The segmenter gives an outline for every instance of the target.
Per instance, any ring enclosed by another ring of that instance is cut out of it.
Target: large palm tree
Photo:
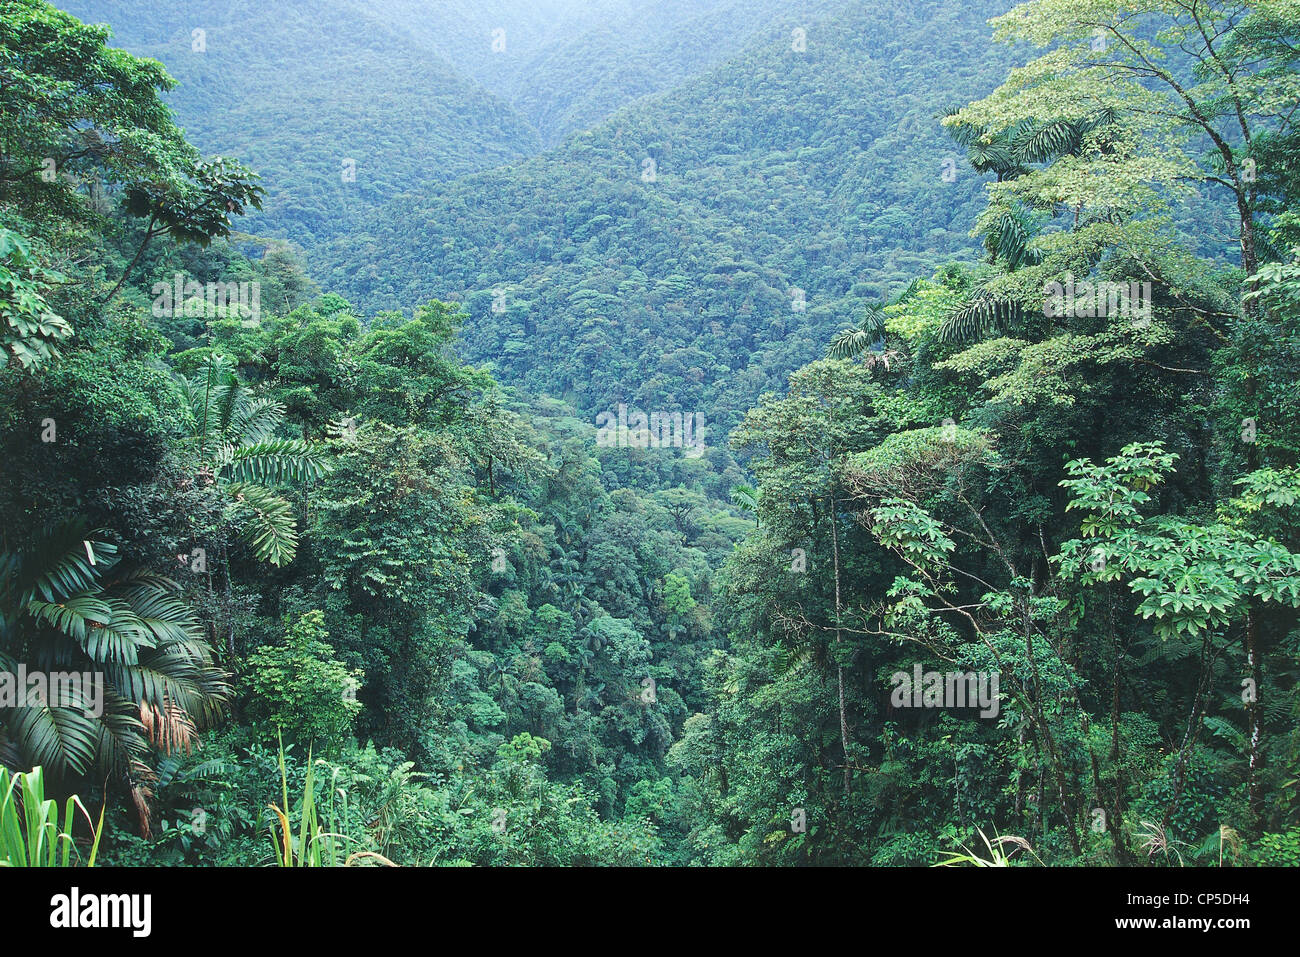
[[[76,519],[28,533],[19,548],[0,551],[0,668],[13,674],[21,663],[30,672],[89,672],[99,692],[80,686],[78,700],[23,701],[20,707],[0,709],[0,764],[18,770],[40,765],[62,778],[90,777],[98,783],[110,778],[130,787],[137,804],[142,807],[151,773],[145,761],[151,746],[166,752],[189,747],[193,732],[218,717],[228,692],[224,674],[214,663],[200,627],[173,581],[119,561],[117,547]]]
[[[291,504],[272,488],[277,485],[310,481],[327,474],[333,468],[324,443],[274,438],[284,416],[284,407],[271,398],[257,396],[239,381],[229,359],[213,354],[197,376],[179,379],[180,391],[193,412],[195,427],[190,440],[199,462],[199,482],[218,484],[235,510],[239,535],[252,546],[257,558],[278,566],[293,560],[297,547],[297,525]]]

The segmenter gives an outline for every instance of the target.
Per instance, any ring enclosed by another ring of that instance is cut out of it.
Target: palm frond
[[[192,377],[181,377],[177,384],[181,396],[188,404],[194,419],[195,437],[208,441],[216,440],[227,435],[231,416],[238,397],[240,386],[231,361],[222,355],[211,355],[202,370]]]
[[[138,661],[140,647],[155,647],[156,639],[145,627],[129,603],[120,599],[108,598],[102,601],[110,609],[111,618],[105,625],[88,629],[87,634],[78,640],[85,653],[95,662],[118,662],[133,664]]]
[[[104,533],[87,531],[84,521],[76,519],[34,532],[21,554],[12,556],[5,566],[9,571],[5,594],[22,607],[38,596],[48,603],[93,588],[102,573],[114,565],[117,554],[116,546],[97,540]]]
[[[945,126],[946,131],[951,139],[958,145],[964,148],[968,148],[987,133],[987,128],[968,123],[953,123]],[[942,121],[960,114],[961,107],[957,105],[952,105],[938,112],[935,116]]]
[[[46,706],[15,707],[10,714],[9,731],[22,742],[22,749],[30,762],[52,769],[59,774],[83,774],[92,766],[99,732],[99,724],[78,709]]]
[[[1042,262],[1042,253],[1031,247],[1032,228],[1024,213],[1005,211],[998,219],[986,238],[989,246],[994,255],[1005,263],[1008,269],[1013,271],[1023,265],[1035,265]]]
[[[958,308],[944,320],[939,333],[941,340],[949,342],[967,342],[979,340],[995,333],[1002,333],[1022,319],[1022,311],[1018,303],[994,297],[985,293],[980,293],[970,302]]]
[[[329,450],[323,445],[302,440],[272,440],[241,446],[226,446],[222,451],[218,461],[223,478],[236,483],[296,483],[313,480],[329,473],[332,469]]]
[[[232,426],[237,408],[245,393],[230,365],[217,360],[214,364],[213,382],[206,395],[207,407],[207,429],[209,434],[229,439],[233,432]]]
[[[234,408],[230,434],[243,442],[263,442],[272,438],[283,419],[284,407],[278,402],[268,397],[254,397],[248,396]]]
[[[987,142],[975,141],[968,149],[968,158],[974,168],[980,173],[991,172],[998,173],[1001,178],[1007,178],[1012,174],[1020,172],[1021,168],[1015,159],[1013,151],[1009,144],[997,141]]]
[[[874,304],[867,304],[857,326],[843,330],[835,336],[828,348],[827,355],[832,358],[852,358],[865,352],[883,340],[886,318],[881,308]]]
[[[274,565],[279,566],[291,561],[296,553],[297,543],[296,521],[290,504],[283,498],[273,492],[258,485],[245,483],[229,486],[230,495],[249,513],[250,521],[241,531],[241,535],[253,548],[259,560],[268,560]]]
[[[98,734],[94,767],[103,775],[119,778],[127,774],[134,763],[138,763],[147,754],[147,745],[138,716],[138,708],[118,695],[115,688],[107,682],[103,688],[104,711],[98,722]]]
[[[914,277],[903,291],[893,299],[891,305],[899,305],[907,302],[913,298],[919,291],[923,280],[919,277]]]
[[[148,662],[131,665],[106,665],[106,672],[109,679],[124,697],[141,705],[150,705],[159,710],[164,708],[169,698],[178,701],[193,698],[193,689],[187,686],[185,680],[188,676],[185,668],[175,668],[177,658],[168,659],[154,659]]]
[[[843,330],[833,338],[827,350],[827,355],[831,358],[841,359],[854,357],[870,349],[873,344],[878,341],[878,337],[859,329],[849,328]]]
[[[1075,121],[1059,120],[1030,127],[1022,131],[1012,142],[1012,152],[1017,162],[1022,164],[1037,163],[1046,163],[1061,156],[1077,154],[1082,144],[1083,127]]]
[[[140,719],[146,736],[151,744],[166,754],[174,754],[182,751],[188,754],[192,751],[196,734],[195,724],[188,714],[169,699],[161,708],[147,702],[142,702],[140,706]]]
[[[106,628],[113,618],[113,610],[102,598],[96,597],[94,593],[83,592],[79,594],[68,596],[57,602],[33,600],[28,603],[27,610],[34,618],[74,638],[80,643],[85,643],[89,630]]]
[[[740,510],[751,513],[757,510],[758,502],[756,489],[744,483],[739,483],[731,488],[730,496],[732,503]]]
[[[202,641],[202,630],[187,604],[168,589],[150,582],[143,581],[120,589],[120,595],[128,603],[137,623],[142,631],[141,644],[150,647],[159,647],[174,643]]]

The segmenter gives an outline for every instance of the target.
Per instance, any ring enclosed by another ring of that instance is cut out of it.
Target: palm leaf
[[[22,741],[23,749],[31,763],[53,769],[60,774],[83,774],[92,766],[98,734],[98,723],[77,709],[42,706],[31,706],[11,709],[10,728],[13,734]]]
[[[201,627],[194,619],[188,605],[178,597],[162,587],[149,583],[140,583],[121,589],[120,593],[123,599],[128,602],[144,637],[142,641],[150,647],[160,647],[168,644],[201,640],[203,636]]]
[[[1026,129],[1015,138],[1012,145],[1013,153],[1019,163],[1046,163],[1063,155],[1077,155],[1082,143],[1083,130],[1080,124],[1074,121],[1058,120]]]
[[[276,401],[268,397],[254,398],[250,396],[236,406],[233,413],[230,434],[243,442],[263,442],[271,439],[283,419],[284,407]]]
[[[879,337],[859,329],[848,328],[837,334],[832,340],[827,350],[827,355],[831,358],[852,358],[869,350],[875,343],[879,341]]]
[[[109,598],[103,601],[111,609],[112,617],[104,626],[89,629],[85,637],[78,639],[83,649],[92,660],[98,662],[118,662],[132,664],[137,663],[140,647],[153,647],[157,642],[128,603],[120,599]]]
[[[251,515],[250,521],[241,531],[241,536],[250,543],[259,560],[268,560],[274,565],[279,566],[291,561],[296,553],[297,542],[296,523],[291,507],[287,501],[269,490],[253,484],[235,484],[228,490]]]
[[[757,493],[753,487],[743,483],[739,483],[732,487],[730,495],[732,503],[740,510],[751,513],[756,512],[758,505]]]
[[[186,685],[184,669],[162,666],[175,664],[175,659],[162,659],[131,665],[107,665],[106,669],[110,681],[126,699],[137,703],[150,705],[160,710],[164,708],[168,699],[187,700],[193,697],[193,688]]]
[[[55,602],[61,597],[83,592],[93,587],[101,574],[116,562],[117,547],[104,542],[91,540],[103,533],[87,531],[83,521],[74,519],[36,533],[23,553],[10,563],[13,586],[11,594],[23,605],[38,595],[48,602]],[[95,559],[93,565],[90,560],[92,553]]]
[[[272,440],[241,446],[227,446],[222,452],[219,461],[222,476],[232,482],[280,483],[285,482],[297,483],[317,479],[332,470],[328,449],[323,445],[302,440]]]
[[[1042,253],[1030,246],[1031,237],[1031,227],[1023,215],[1007,211],[1000,216],[987,238],[994,255],[1005,262],[1009,270],[1014,270],[1023,265],[1036,265],[1042,261]]]
[[[106,684],[103,691],[104,699],[104,712],[98,722],[98,733],[94,765],[103,775],[120,778],[128,774],[133,764],[138,762],[147,754],[147,743],[144,736],[144,730],[138,716],[138,707],[122,698],[111,684]]]
[[[106,628],[114,618],[114,611],[106,601],[89,593],[67,596],[60,602],[33,600],[28,603],[27,610],[34,618],[47,624],[59,631],[72,637],[80,643],[86,643],[89,630]]]
[[[945,341],[976,341],[994,333],[1001,333],[1021,319],[1021,310],[1018,303],[981,294],[972,301],[958,308],[947,317],[940,328],[940,338]]]
[[[857,327],[843,330],[833,339],[828,349],[828,356],[832,358],[852,358],[865,352],[881,341],[884,335],[886,318],[881,308],[874,304],[869,304],[864,307],[864,313]]]

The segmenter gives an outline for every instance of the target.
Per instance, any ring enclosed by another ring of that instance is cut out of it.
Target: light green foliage
[[[57,802],[45,798],[43,771],[39,766],[27,772],[12,774],[5,768],[0,768],[0,867],[69,867],[75,847],[74,831],[79,810],[86,821],[93,839],[86,863],[87,867],[94,867],[102,831],[103,813],[96,827],[82,801],[76,796],[69,797],[61,815]]]
[[[1250,598],[1300,607],[1300,556],[1273,541],[1261,540],[1223,524],[1188,521],[1176,516],[1157,516],[1143,522],[1139,509],[1151,500],[1147,491],[1160,484],[1176,458],[1155,444],[1130,445],[1099,467],[1086,460],[1069,463],[1066,470],[1075,477],[1060,483],[1073,493],[1067,508],[1085,511],[1080,527],[1084,537],[1097,542],[1066,542],[1059,561],[1069,574],[1081,571],[1085,581],[1127,581],[1128,587],[1141,598],[1135,613],[1153,621],[1154,633],[1165,638],[1182,633],[1194,638],[1204,631],[1218,631],[1244,615]],[[1246,480],[1257,488],[1260,478]]]
[[[1231,202],[1246,207],[1254,202],[1257,186],[1243,170],[1253,136],[1290,132],[1290,115],[1276,106],[1300,97],[1300,79],[1294,70],[1294,48],[1276,39],[1294,32],[1300,9],[1293,0],[1198,0],[1194,4],[1122,3],[1115,0],[1032,0],[993,20],[996,39],[1052,49],[1015,70],[994,93],[947,118],[945,122],[1001,131],[1024,119],[1065,121],[1084,120],[1104,110],[1113,120],[1090,131],[1077,153],[990,188],[992,207],[1016,201],[1060,204],[1078,219],[1159,209],[1168,194],[1187,190],[1192,181],[1227,190]],[[1242,236],[1243,267],[1252,272],[1257,262],[1253,236]],[[1204,156],[1198,155],[1197,141],[1206,136],[1213,142]],[[1252,227],[1247,217],[1240,222],[1243,233]]]
[[[24,368],[35,368],[57,357],[60,342],[71,337],[72,329],[63,318],[53,313],[43,296],[49,285],[63,277],[36,262],[27,243],[11,230],[0,228],[0,349],[4,349],[6,362],[14,362]]]
[[[912,340],[922,333],[936,330],[960,302],[960,294],[946,284],[923,280],[916,284],[914,294],[902,302],[889,305],[883,310],[885,317],[885,330],[906,340]]]
[[[697,604],[695,600],[691,595],[689,582],[683,575],[671,574],[664,579],[664,604],[671,613],[685,615],[694,609]]]
[[[1266,834],[1261,838],[1257,847],[1252,850],[1252,856],[1261,866],[1278,867],[1300,867],[1300,827],[1294,827],[1283,833]]]
[[[335,750],[345,739],[361,706],[356,697],[365,677],[359,669],[349,669],[335,658],[335,650],[327,641],[323,612],[312,610],[287,629],[283,644],[266,646],[251,655],[245,664],[249,709],[263,738],[269,741],[272,731],[323,751]]]
[[[524,733],[514,737],[508,742],[500,746],[497,751],[497,756],[508,763],[519,763],[538,762],[543,754],[551,749],[551,743],[547,740]]]

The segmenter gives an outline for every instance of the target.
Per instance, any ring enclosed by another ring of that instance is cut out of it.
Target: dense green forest
[[[638,97],[667,88],[740,50],[755,31],[774,35],[786,19],[829,5],[825,0],[677,0],[649,5],[630,0],[602,0],[580,4],[551,0],[522,4],[507,0],[388,0],[380,7],[366,0],[318,4],[240,0],[70,0],[60,6],[86,22],[110,24],[116,42],[137,55],[159,59],[180,84],[165,97],[200,150],[239,157],[262,174],[268,191],[264,205],[241,222],[241,230],[294,241],[310,248],[358,229],[361,219],[389,199],[529,155],[597,122]]]
[[[918,0],[912,3],[773,0],[298,3],[0,0],[0,865],[34,862],[26,811],[49,806],[71,862],[117,865],[1300,865],[1300,74],[1300,0]]]

